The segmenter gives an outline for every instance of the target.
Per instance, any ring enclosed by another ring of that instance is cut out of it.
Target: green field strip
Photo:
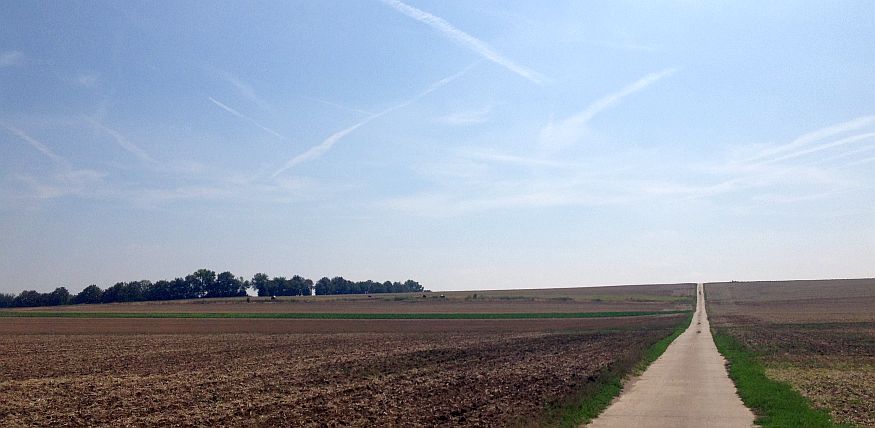
[[[643,311],[597,312],[550,313],[169,313],[157,312],[153,313],[117,312],[83,312],[39,311],[0,311],[0,317],[72,318],[187,318],[210,319],[348,319],[398,320],[411,319],[417,320],[430,319],[438,320],[445,319],[550,319],[628,317],[679,314],[692,311],[674,311]]]
[[[819,428],[848,427],[850,425],[835,424],[827,411],[814,408],[809,401],[787,383],[772,380],[766,376],[764,367],[755,353],[722,329],[712,329],[715,343],[719,351],[728,362],[729,375],[735,384],[739,395],[743,402],[757,415],[756,424],[764,428],[803,427]]]

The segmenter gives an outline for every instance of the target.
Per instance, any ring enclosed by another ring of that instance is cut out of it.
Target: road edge
[[[788,384],[771,379],[765,373],[764,367],[758,360],[758,355],[736,339],[724,329],[712,325],[711,330],[713,339],[718,351],[726,361],[727,371],[740,399],[756,416],[755,423],[762,428],[800,426],[815,428],[852,427],[851,425],[835,424],[827,411],[813,407],[810,401]],[[706,308],[708,304],[705,298]]]
[[[633,364],[621,364],[617,367],[611,367],[600,373],[593,383],[578,392],[578,399],[560,408],[558,412],[559,416],[552,418],[556,426],[567,428],[584,426],[597,417],[611,405],[631,383],[665,352],[671,343],[685,331],[692,326],[696,306],[678,324],[671,333],[653,344],[644,351],[643,357]]]

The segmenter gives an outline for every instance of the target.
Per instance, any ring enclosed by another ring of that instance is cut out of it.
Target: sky
[[[452,1],[354,1],[181,2],[131,1],[8,2],[0,15],[0,278],[0,292],[111,285],[119,281],[174,278],[204,267],[249,277],[255,273],[401,281],[413,278],[431,290],[560,287],[612,284],[875,276],[875,3],[868,1],[794,2]]]

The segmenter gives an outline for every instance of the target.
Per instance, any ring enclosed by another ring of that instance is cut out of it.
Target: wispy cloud
[[[866,126],[864,121],[857,120],[827,127],[795,138],[793,147],[752,163],[718,160],[697,164],[689,159],[628,151],[614,151],[601,158],[578,162],[571,160],[523,156],[476,148],[456,150],[454,160],[437,160],[416,169],[422,177],[433,182],[433,188],[382,200],[379,207],[426,216],[453,216],[504,209],[536,209],[552,207],[618,205],[648,203],[702,203],[737,208],[746,205],[751,209],[781,211],[778,205],[812,202],[871,190],[861,172],[875,161],[875,156],[860,158],[860,154],[875,147],[861,144],[875,139],[875,132],[863,132],[847,135],[838,134]],[[611,105],[619,98],[614,94],[589,107],[585,116]],[[825,161],[850,157],[855,156],[850,163],[822,165]],[[839,154],[831,157],[803,156],[834,152]],[[642,88],[642,83],[617,93],[631,93],[630,88]]]
[[[87,87],[94,87],[97,83],[100,77],[99,73],[83,73],[78,76],[77,81],[80,85]]]
[[[437,30],[450,39],[471,50],[488,60],[503,67],[516,74],[535,83],[541,84],[546,80],[540,73],[520,65],[498,53],[484,42],[457,28],[443,19],[397,0],[383,0],[384,3],[401,13],[409,17],[426,24]]]
[[[661,51],[662,49],[656,46],[638,43],[631,41],[624,41],[618,42],[604,41],[602,42],[592,42],[591,45],[613,49],[619,49],[633,51],[647,52],[651,53]]]
[[[486,107],[476,110],[465,111],[452,113],[441,117],[437,118],[438,122],[444,123],[455,126],[478,124],[487,122],[489,120],[489,116],[492,110],[492,106],[486,106]]]
[[[61,168],[45,177],[38,178],[31,175],[16,175],[15,177],[19,182],[23,183],[28,191],[27,197],[35,199],[53,199],[71,195],[86,197],[93,197],[104,191],[97,189],[104,185],[104,173],[88,169],[81,169]]]
[[[494,151],[470,150],[464,150],[460,153],[466,157],[472,159],[495,163],[513,164],[522,166],[549,167],[567,168],[572,167],[581,167],[581,164],[540,158],[503,153],[499,153]]]
[[[259,97],[253,87],[239,78],[235,75],[226,71],[220,70],[216,70],[216,72],[220,78],[228,83],[235,88],[238,93],[245,99],[255,104],[264,110],[270,110],[270,106],[266,101]]]
[[[870,132],[851,136],[812,147],[805,148],[757,163],[759,165],[779,162],[834,148],[857,142],[869,140],[875,138],[875,132]]]
[[[25,142],[35,149],[54,161],[61,163],[65,161],[62,157],[53,152],[48,146],[24,132],[23,130],[7,124],[0,124],[5,129]]]
[[[616,105],[625,98],[644,89],[660,80],[670,76],[676,72],[675,67],[650,74],[628,85],[619,91],[608,95],[593,102],[582,111],[573,116],[557,122],[552,121],[543,128],[540,134],[540,144],[544,147],[555,150],[577,143],[583,135],[589,122],[597,115],[603,111]]]
[[[471,65],[456,74],[446,77],[432,84],[425,90],[410,99],[367,117],[355,124],[332,134],[319,144],[296,156],[288,161],[272,175],[274,177],[299,164],[313,160],[321,156],[330,150],[337,142],[357,129],[391,112],[407,106],[415,102],[467,73],[474,65]]]
[[[281,134],[261,124],[254,119],[248,116],[241,113],[235,109],[217,100],[212,97],[207,97],[210,101],[220,108],[228,112],[237,117],[247,121],[251,123],[260,129],[276,137],[281,139],[286,140],[287,138]]]
[[[875,162],[875,156],[871,157],[869,157],[858,159],[854,161],[848,163],[847,166],[857,166]]]
[[[111,136],[118,146],[135,156],[142,161],[148,163],[156,163],[156,160],[152,157],[144,150],[131,141],[119,132],[90,117],[85,117],[84,120],[95,128],[106,133]]]
[[[875,145],[868,145],[859,148],[842,152],[829,156],[816,159],[815,163],[819,164],[823,164],[831,162],[836,160],[843,159],[861,154],[875,149]]]
[[[302,98],[322,104],[342,110],[360,114],[371,115],[375,113],[364,110],[352,107],[347,106],[319,98],[307,96],[302,96]]]
[[[24,56],[22,52],[12,50],[14,51],[5,51],[0,54],[0,68],[16,66],[22,65],[24,62]]]
[[[875,124],[875,115],[870,115],[856,118],[848,121],[832,125],[801,135],[789,143],[775,147],[765,149],[753,156],[746,159],[745,162],[753,162],[761,160],[793,150],[824,139],[830,137],[859,129]]]

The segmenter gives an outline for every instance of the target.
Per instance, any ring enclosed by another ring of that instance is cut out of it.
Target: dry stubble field
[[[0,318],[0,426],[38,425],[141,426],[145,425],[316,426],[433,426],[446,425],[477,426],[527,425],[549,423],[547,409],[579,394],[608,368],[629,367],[639,360],[647,347],[669,334],[686,316],[672,315],[587,319],[433,320],[150,319],[66,318]],[[652,310],[665,295],[693,297],[693,285],[644,288],[655,296],[651,302],[641,299],[641,289],[634,292],[641,310]],[[387,301],[382,313],[391,313],[405,301]],[[475,302],[458,298],[457,306]],[[492,302],[500,306],[507,300],[497,299]],[[165,312],[161,304],[151,310]]]
[[[861,426],[875,426],[875,279],[850,280],[723,283],[705,284],[712,326],[727,332],[761,355],[768,377],[789,383],[816,406],[829,410],[836,422],[855,424]]]

